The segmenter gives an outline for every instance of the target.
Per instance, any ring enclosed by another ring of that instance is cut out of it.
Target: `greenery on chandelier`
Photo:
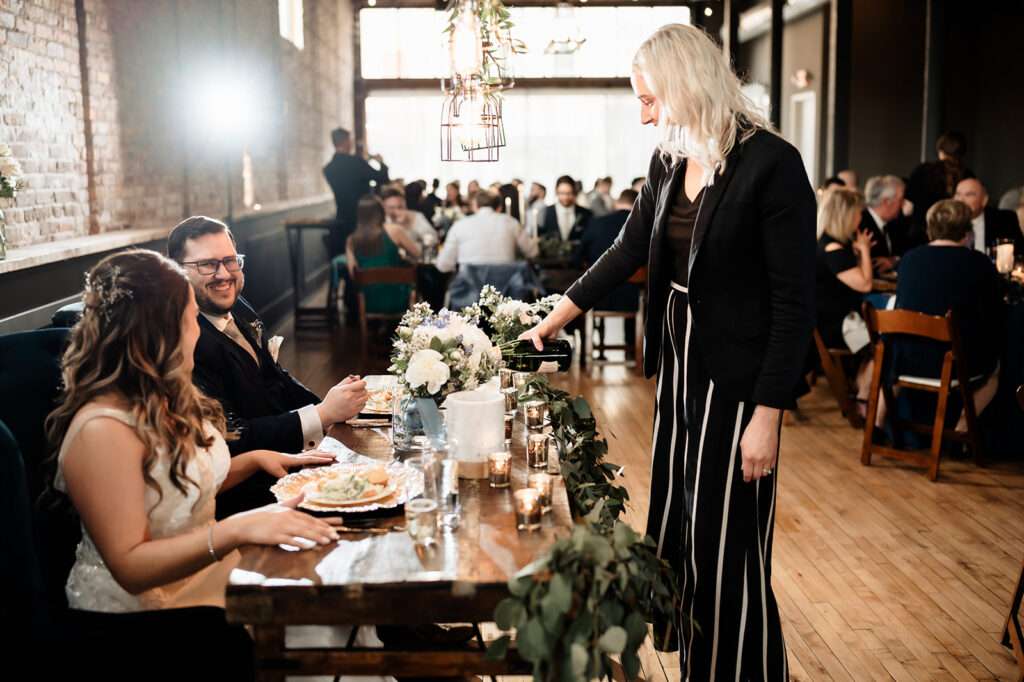
[[[523,54],[527,52],[527,46],[522,40],[514,39],[511,35],[511,30],[514,26],[508,8],[499,0],[451,0],[448,9],[448,23],[444,33],[450,35],[455,29],[457,21],[462,12],[469,8],[475,11],[479,25],[482,42],[481,80],[484,85],[494,87],[501,87],[509,74],[508,58],[515,54]]]
[[[498,604],[493,617],[502,630],[514,630],[518,653],[533,665],[533,678],[538,682],[579,682],[613,676],[613,656],[617,656],[627,677],[635,678],[640,670],[639,649],[646,637],[649,619],[674,619],[678,602],[677,584],[670,565],[658,557],[653,540],[643,537],[619,519],[629,495],[625,489],[614,482],[621,468],[604,460],[608,447],[597,431],[596,422],[587,401],[553,387],[541,376],[531,379],[520,393],[547,402],[566,486],[578,523],[570,537],[557,541],[546,555],[519,571],[509,582],[510,596]],[[504,658],[512,638],[506,634],[490,644],[488,657]]]

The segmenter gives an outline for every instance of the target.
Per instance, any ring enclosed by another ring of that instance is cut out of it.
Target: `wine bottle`
[[[559,371],[568,371],[571,365],[573,351],[571,343],[565,339],[544,340],[544,349],[539,351],[535,347],[532,342],[523,340],[518,342],[513,348],[503,353],[503,357],[506,367],[518,371],[548,373]]]

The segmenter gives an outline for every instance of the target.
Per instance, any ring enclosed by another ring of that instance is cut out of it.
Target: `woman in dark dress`
[[[859,229],[864,203],[863,197],[853,189],[835,188],[824,195],[818,213],[818,230],[819,236],[816,257],[816,297],[817,327],[826,345],[831,348],[850,347],[843,335],[843,320],[852,313],[859,315],[863,295],[871,291],[872,284],[871,243],[869,233]],[[860,345],[849,349],[855,352],[860,350]]]
[[[791,408],[813,327],[815,199],[798,151],[774,133],[745,97],[721,50],[699,29],[679,24],[662,27],[641,46],[634,61],[632,83],[641,105],[641,123],[662,126],[666,135],[652,157],[646,182],[616,242],[568,291],[558,305],[538,326],[523,335],[538,346],[629,278],[640,266],[649,266],[644,367],[647,376],[657,375],[651,496],[648,529],[660,554],[677,568],[682,598],[678,624],[682,677],[687,680],[729,679],[778,680],[788,679],[785,644],[771,582],[771,555],[777,479],[775,473],[782,410]]]
[[[968,376],[984,382],[974,395],[975,408],[978,415],[990,403],[998,387],[998,363],[1003,335],[999,275],[991,262],[983,253],[966,247],[966,240],[971,231],[970,209],[960,201],[942,199],[927,211],[928,244],[911,250],[900,263],[895,307],[935,315],[945,315],[948,310],[957,309],[962,352],[966,359]],[[946,348],[941,343],[920,339],[897,338],[892,341],[892,376],[939,377]]]

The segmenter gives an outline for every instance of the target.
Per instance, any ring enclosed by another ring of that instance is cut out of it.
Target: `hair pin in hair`
[[[123,300],[132,298],[132,291],[118,284],[121,271],[120,266],[114,266],[106,277],[93,276],[89,273],[85,273],[85,293],[94,295],[97,301],[94,307],[101,313],[106,321],[110,321],[113,308],[116,304]]]

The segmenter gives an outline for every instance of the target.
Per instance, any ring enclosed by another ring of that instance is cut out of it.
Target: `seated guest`
[[[526,215],[524,221],[524,225],[530,234],[537,234],[539,221],[543,213],[546,209],[546,187],[540,183],[534,182],[531,185],[530,191],[526,201]]]
[[[381,198],[386,215],[386,220],[401,227],[414,239],[421,245],[438,243],[438,235],[436,230],[424,216],[417,210],[413,210],[407,207],[406,198],[406,193],[400,189],[388,187],[381,194]]]
[[[929,244],[910,251],[900,263],[896,299],[897,308],[941,316],[953,309],[957,310],[962,347],[966,360],[968,377],[986,377],[985,384],[974,394],[975,408],[979,414],[994,397],[998,384],[998,361],[1000,350],[1002,311],[999,276],[987,255],[967,247],[971,234],[971,211],[967,205],[957,200],[941,200],[931,207],[927,214]],[[892,341],[892,376],[905,375],[938,378],[947,346],[924,339],[897,338]]]
[[[277,363],[268,346],[269,336],[257,314],[241,296],[245,281],[243,272],[244,256],[237,253],[233,236],[224,223],[198,215],[185,220],[173,229],[168,239],[168,255],[184,267],[194,290],[199,309],[200,336],[195,351],[194,381],[208,396],[220,402],[231,430],[239,436],[228,444],[233,455],[255,449],[295,452],[312,447],[322,439],[326,428],[355,416],[366,402],[365,382],[348,378],[332,388],[322,400],[290,375]],[[217,512],[231,513],[254,507],[273,500],[268,488],[274,481],[264,476],[255,477],[221,497]]]
[[[182,267],[152,251],[131,250],[105,258],[87,274],[82,318],[71,331],[70,342],[62,360],[63,388],[60,406],[47,418],[47,434],[54,451],[54,489],[67,494],[82,520],[83,536],[66,586],[71,622],[82,636],[74,658],[75,674],[95,672],[108,679],[126,679],[168,642],[174,642],[173,655],[159,657],[160,679],[186,679],[197,676],[213,679],[253,679],[252,643],[243,627],[225,622],[225,587],[242,545],[327,544],[339,538],[329,523],[295,510],[302,497],[215,522],[216,495],[260,469],[279,477],[287,466],[328,463],[331,458],[254,451],[231,457],[225,442],[226,420],[219,404],[192,384],[193,352],[200,335],[197,301]]]
[[[576,205],[578,193],[576,183],[570,176],[561,176],[556,183],[556,194],[557,202],[553,205],[547,207],[539,224],[539,238],[554,238],[563,241],[580,241],[592,215],[588,209]]]
[[[436,209],[442,205],[443,201],[437,194],[440,184],[439,178],[434,178],[429,192],[425,194],[421,203],[421,211],[429,222],[433,220]]]
[[[646,177],[637,177],[632,180],[631,184],[631,188],[639,194],[642,190],[644,183],[645,185]]]
[[[926,213],[931,206],[938,201],[953,197],[958,183],[965,178],[973,178],[975,174],[966,166],[967,141],[963,134],[953,131],[941,133],[936,142],[936,152],[939,160],[923,162],[913,169],[908,179],[906,192],[907,198],[913,205],[912,222],[917,233],[924,233],[926,226]]]
[[[362,198],[357,208],[357,230],[349,239],[347,246],[347,260],[350,276],[354,279],[356,269],[367,269],[400,266],[406,264],[399,252],[400,246],[413,258],[419,258],[421,247],[407,231],[395,223],[385,222],[385,213],[380,201],[373,196]],[[367,312],[375,313],[395,313],[404,311],[409,305],[410,286],[401,284],[373,284],[362,287],[361,291],[365,299]]]
[[[836,187],[824,195],[818,213],[818,239],[816,275],[817,328],[828,348],[848,348],[856,354],[869,347],[866,326],[859,313],[864,294],[871,292],[873,282],[871,260],[871,238],[867,230],[858,229],[862,220],[863,198],[858,192],[844,187]],[[858,398],[866,401],[870,386],[869,382],[871,365],[867,358],[862,358],[857,378]]]
[[[520,198],[519,191],[514,183],[507,183],[499,186],[497,193],[501,201],[498,211],[507,215],[515,220],[518,224],[522,224],[522,216],[520,210]]]
[[[903,216],[904,192],[905,185],[902,179],[891,175],[873,177],[868,180],[865,189],[865,207],[859,228],[866,231],[871,235],[874,243],[871,252],[875,271],[882,273],[892,271],[900,256],[911,248],[924,243],[924,238],[913,231],[909,219]]]
[[[388,182],[388,169],[379,156],[367,157],[378,161],[381,170],[376,170],[363,158],[353,154],[353,143],[351,133],[345,129],[337,128],[330,133],[335,149],[335,153],[331,160],[323,169],[323,174],[335,197],[337,214],[336,219],[337,226],[331,232],[332,255],[343,253],[345,241],[355,228],[355,215],[357,202],[363,196],[371,192],[371,182],[379,186]]]
[[[584,267],[592,266],[611,246],[621,231],[638,195],[634,190],[628,189],[622,192],[614,204],[612,213],[593,218],[582,239],[580,258]],[[616,288],[606,299],[595,306],[595,310],[626,311],[637,311],[639,303],[639,289],[637,285],[626,283]],[[635,319],[625,319],[625,345],[633,345],[635,330]]]
[[[487,190],[481,190],[472,199],[474,212],[472,216],[461,219],[452,226],[436,262],[436,267],[443,272],[452,272],[461,264],[505,264],[515,262],[517,248],[527,258],[537,257],[537,244],[514,218],[499,212],[502,201],[501,197]]]
[[[460,185],[458,181],[454,181],[446,184],[446,197],[441,205],[445,208],[455,208],[462,209],[466,203],[460,193]]]
[[[840,178],[836,176],[833,176],[826,179],[822,185],[817,189],[816,193],[818,201],[820,202],[825,193],[836,187],[846,187],[845,182]]]
[[[595,183],[593,190],[586,195],[587,205],[595,218],[608,214],[614,210],[614,201],[611,196],[612,181],[612,177],[604,177],[598,179]]]
[[[968,247],[989,255],[992,248],[1001,240],[1012,240],[1015,245],[1015,251],[1018,256],[1024,254],[1024,237],[1015,212],[988,206],[989,196],[983,184],[977,178],[970,178],[959,181],[954,198],[967,205],[971,215],[971,229],[968,236]]]

